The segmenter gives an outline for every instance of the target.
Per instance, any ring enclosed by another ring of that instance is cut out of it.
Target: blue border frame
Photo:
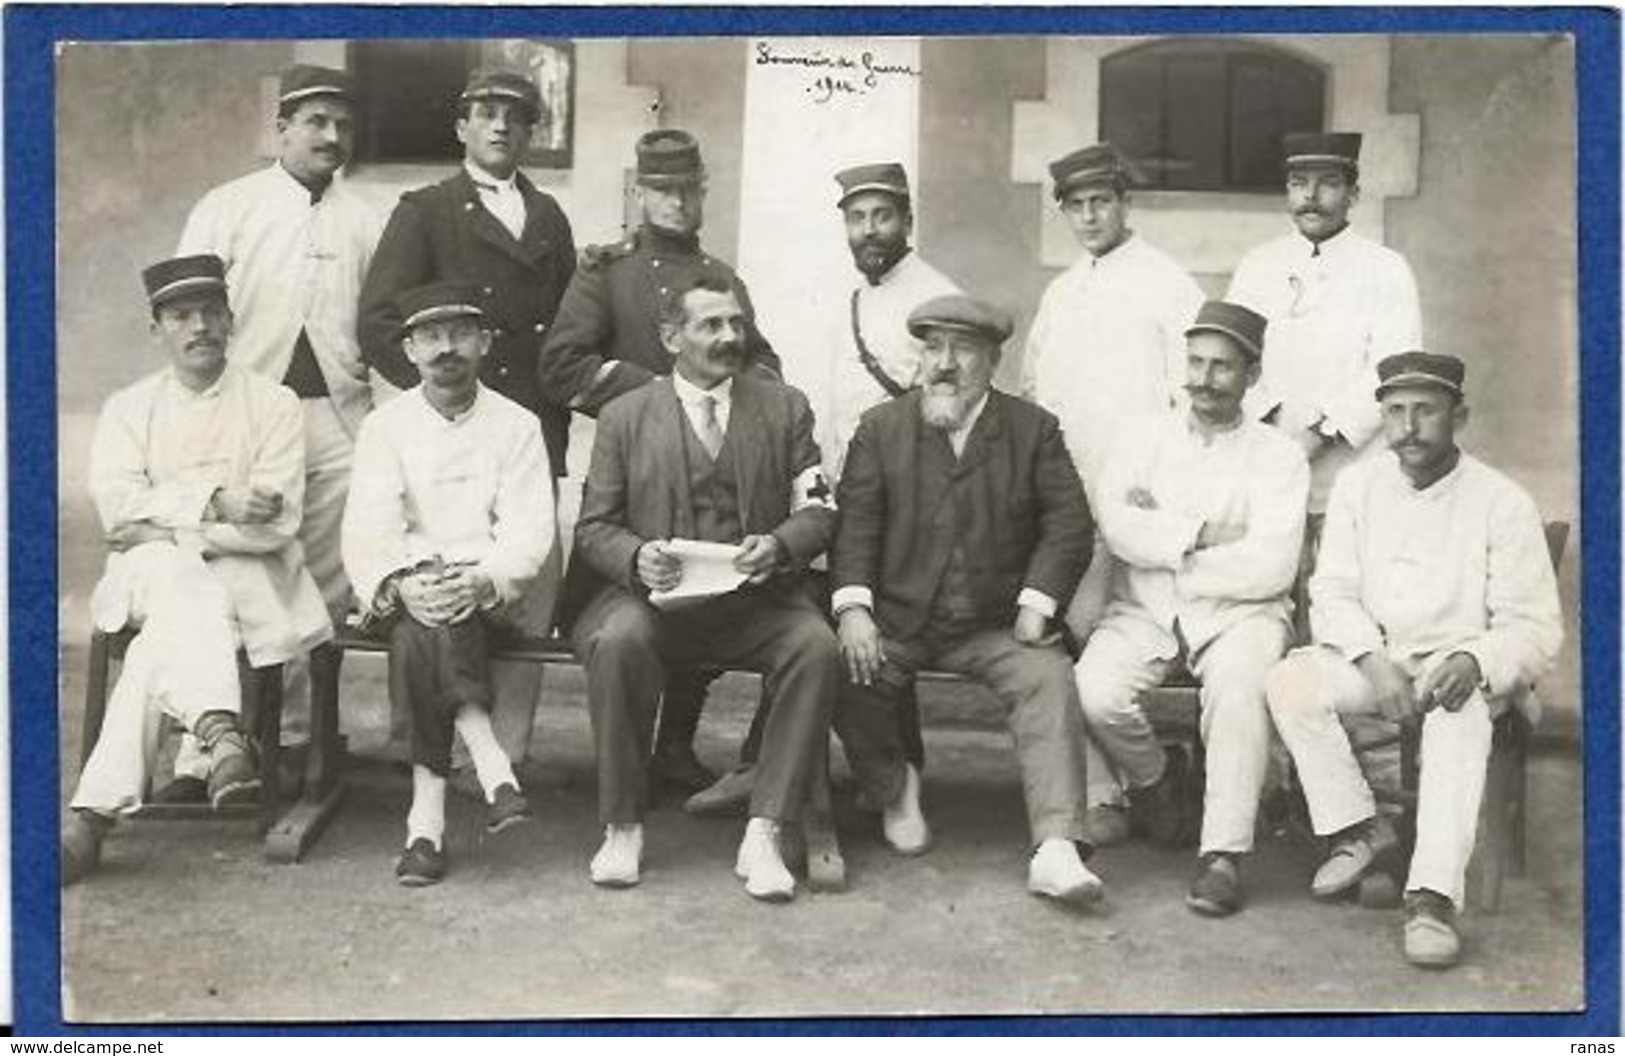
[[[119,40],[529,35],[621,37],[634,19],[639,36],[820,33],[825,35],[1253,33],[1566,33],[1576,38],[1579,166],[1586,220],[1579,232],[1582,487],[1584,748],[1586,852],[1586,1010],[1576,1014],[1431,1014],[1247,1016],[994,1017],[922,1019],[661,1021],[548,1021],[539,1025],[552,1034],[891,1034],[1300,1035],[1499,1035],[1618,1036],[1620,1032],[1620,609],[1619,586],[1620,468],[1620,15],[1616,10],[1575,8],[1063,9],[603,8],[413,8],[404,27],[400,8],[149,6],[7,7],[4,20],[8,416],[12,823],[12,906],[15,1027],[19,1034],[151,1035],[214,1034],[506,1034],[538,1029],[534,1023],[69,1027],[61,1021],[57,870],[57,520],[55,359],[36,350],[55,348],[53,47],[57,40]]]

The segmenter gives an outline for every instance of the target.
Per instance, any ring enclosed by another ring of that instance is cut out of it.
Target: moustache
[[[960,383],[960,376],[958,372],[935,373],[928,377],[926,381],[926,385],[950,384],[956,386]]]
[[[1207,386],[1186,386],[1186,392],[1190,395],[1194,396],[1198,395],[1210,397],[1218,396],[1218,390]]]
[[[1294,211],[1294,215],[1299,216],[1309,216],[1324,217],[1327,215],[1325,211],[1321,210],[1317,207],[1303,207]]]

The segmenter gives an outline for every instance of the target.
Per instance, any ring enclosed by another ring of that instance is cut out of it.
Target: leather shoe
[[[746,892],[758,900],[773,902],[788,902],[794,897],[795,881],[783,860],[779,846],[779,829],[776,822],[765,818],[750,818],[736,858],[735,874],[745,881]]]
[[[1104,884],[1098,876],[1089,870],[1071,841],[1059,838],[1051,838],[1042,841],[1029,862],[1028,889],[1030,893],[1077,905],[1089,905],[1099,902],[1104,896]]]
[[[511,783],[504,783],[495,789],[491,803],[487,807],[486,832],[493,835],[531,819],[533,815],[529,802],[517,786]]]
[[[85,810],[70,810],[64,824],[60,840],[60,885],[66,887],[79,882],[99,867],[103,840],[114,824],[113,820]]]
[[[1230,915],[1240,910],[1244,903],[1239,864],[1234,855],[1223,853],[1211,853],[1203,856],[1201,867],[1187,895],[1186,904],[1196,912],[1206,916],[1221,917]]]
[[[251,803],[257,800],[262,790],[262,782],[242,735],[235,731],[223,735],[211,749],[213,761],[207,780],[209,800],[215,810],[219,810],[226,807]]]
[[[397,861],[395,871],[398,884],[409,887],[422,887],[439,883],[445,875],[445,854],[427,838],[419,837],[411,842]]]
[[[1426,968],[1446,968],[1456,965],[1460,956],[1460,939],[1454,925],[1454,909],[1449,899],[1428,889],[1420,889],[1407,893],[1405,900],[1404,951],[1407,961],[1413,965]]]
[[[1311,885],[1311,894],[1318,899],[1334,898],[1358,885],[1376,861],[1380,852],[1398,841],[1386,819],[1375,817],[1342,831],[1333,839],[1330,853],[1313,878]]]
[[[730,771],[708,787],[689,797],[684,804],[685,813],[696,816],[717,817],[735,817],[747,814],[753,792],[756,770],[754,765],[742,765]]]
[[[1130,836],[1130,822],[1128,813],[1122,806],[1115,804],[1102,804],[1087,809],[1083,822],[1085,835],[1089,842],[1097,847],[1106,847],[1124,843]]]
[[[917,855],[925,853],[931,845],[931,834],[920,804],[921,781],[917,770],[911,763],[904,763],[905,773],[904,787],[897,800],[882,812],[882,831],[885,840],[896,852],[907,855]]]
[[[641,823],[613,824],[606,826],[604,842],[590,863],[590,874],[593,884],[604,887],[623,888],[638,885],[643,841],[643,827]]]
[[[717,775],[700,762],[691,745],[659,746],[651,758],[649,769],[650,786],[662,786],[680,791],[685,795],[691,795],[707,789],[717,781]]]

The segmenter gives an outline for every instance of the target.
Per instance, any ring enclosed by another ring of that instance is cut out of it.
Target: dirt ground
[[[346,725],[360,761],[341,815],[299,866],[265,864],[250,822],[124,824],[109,841],[104,871],[64,895],[64,1001],[69,1020],[106,1021],[527,1019],[579,1017],[710,1017],[1358,1010],[1576,1010],[1583,999],[1579,765],[1570,753],[1545,752],[1533,762],[1530,876],[1511,883],[1502,913],[1466,917],[1467,961],[1451,973],[1419,973],[1400,960],[1396,913],[1314,903],[1304,891],[1316,851],[1287,837],[1266,839],[1246,868],[1250,905],[1222,922],[1194,917],[1181,902],[1194,855],[1130,845],[1101,852],[1093,863],[1109,885],[1106,905],[1092,912],[1067,911],[1024,892],[1024,822],[1017,772],[1004,735],[973,708],[957,710],[969,721],[929,729],[926,805],[938,838],[932,853],[912,860],[893,856],[881,845],[874,821],[842,802],[839,816],[852,884],[844,894],[801,895],[788,907],[753,903],[730,871],[741,822],[691,819],[670,807],[651,816],[643,885],[625,892],[598,891],[587,880],[586,863],[596,845],[593,764],[578,674],[550,671],[526,773],[538,821],[487,841],[478,805],[453,799],[448,814],[449,879],[437,888],[410,890],[395,885],[390,868],[402,835],[410,778],[383,757],[382,664],[362,656],[346,664]],[[753,682],[732,677],[708,713],[701,755],[725,766],[743,732]],[[77,708],[68,707],[63,731],[64,787],[76,768]],[[84,653],[70,648],[64,664],[66,700],[79,700]]]
[[[1092,863],[1109,885],[1104,907],[1075,913],[1027,895],[1024,886],[1025,823],[1015,762],[992,705],[925,699],[930,716],[925,802],[938,842],[923,858],[897,858],[882,846],[874,820],[838,803],[851,889],[772,906],[752,902],[730,870],[742,822],[694,820],[668,807],[651,816],[643,885],[630,891],[598,891],[587,880],[587,863],[598,842],[592,753],[579,672],[550,669],[525,772],[538,820],[485,842],[479,806],[451,798],[447,842],[452,871],[442,886],[409,891],[392,881],[411,784],[405,771],[382,760],[387,727],[381,659],[355,656],[346,661],[342,719],[353,750],[361,755],[342,813],[299,866],[265,864],[251,823],[143,822],[121,826],[108,843],[104,871],[63,895],[63,999],[68,1020],[170,1023],[227,1020],[411,1020],[959,1014],[1071,1014],[1393,1010],[1464,1011],[1578,1010],[1583,1000],[1584,922],[1575,616],[1566,604],[1570,641],[1551,687],[1557,739],[1532,761],[1529,876],[1510,882],[1501,914],[1464,917],[1466,961],[1450,973],[1421,973],[1401,961],[1397,913],[1314,903],[1305,890],[1318,852],[1299,841],[1267,838],[1246,867],[1250,906],[1227,921],[1194,917],[1182,903],[1195,852],[1158,852],[1136,844],[1102,851]],[[102,561],[81,486],[89,419],[65,419],[61,466],[61,804],[76,778],[88,618],[84,602]],[[727,766],[743,734],[755,683],[730,675],[708,708],[700,752],[715,767]],[[1565,600],[1577,596],[1573,561],[1562,578]]]

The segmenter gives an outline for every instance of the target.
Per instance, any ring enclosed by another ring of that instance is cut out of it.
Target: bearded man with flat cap
[[[1298,563],[1309,474],[1301,451],[1277,431],[1245,416],[1242,403],[1266,360],[1265,319],[1243,307],[1213,300],[1204,305],[1187,331],[1185,370],[1188,407],[1130,422],[1108,458],[1095,493],[1101,534],[1124,567],[1113,583],[1109,604],[1076,665],[1078,695],[1092,736],[1136,807],[1142,807],[1154,838],[1174,843],[1178,830],[1169,823],[1179,781],[1175,760],[1161,746],[1137,699],[1181,663],[1200,679],[1201,735],[1207,756],[1199,869],[1185,901],[1193,911],[1210,916],[1227,916],[1243,907],[1241,860],[1253,847],[1255,823],[1266,776],[1270,735],[1263,680],[1291,639],[1289,591]]]
[[[848,675],[836,713],[836,726],[855,776],[868,799],[881,806],[883,839],[900,854],[925,853],[932,839],[921,805],[920,770],[905,758],[897,717],[898,698],[922,666],[961,672],[989,686],[1006,709],[1021,770],[1032,853],[1026,882],[1032,894],[1084,905],[1101,899],[1104,886],[1083,862],[1077,843],[1084,840],[1084,732],[1069,661],[1054,625],[1089,562],[1092,526],[1084,494],[1054,415],[991,388],[991,377],[1013,324],[1005,313],[964,295],[949,295],[919,304],[908,317],[909,330],[923,341],[919,389],[866,412],[852,438],[837,495],[843,518],[832,561],[832,601]]]
[[[306,484],[299,533],[305,560],[336,623],[341,623],[351,603],[351,589],[340,558],[340,525],[350,477],[355,435],[373,403],[368,371],[357,339],[357,303],[382,225],[371,206],[346,187],[339,174],[353,152],[355,92],[351,76],[343,70],[297,64],[281,73],[275,129],[279,155],[271,165],[208,191],[191,211],[176,250],[178,255],[214,254],[223,261],[235,323],[232,362],[284,385],[298,395],[303,416]],[[303,656],[286,663],[283,720],[284,766],[290,786],[301,777],[300,757],[309,737],[310,667]],[[160,799],[181,801],[202,795],[206,766],[188,737],[176,761],[177,782],[157,793]]]
[[[636,196],[641,222],[636,231],[619,243],[588,247],[560,306],[557,321],[542,347],[536,375],[544,398],[561,408],[596,417],[609,400],[671,373],[673,360],[662,339],[663,300],[701,274],[724,274],[743,313],[744,370],[776,381],[781,375],[779,358],[758,329],[747,287],[729,266],[701,248],[700,239],[707,190],[706,171],[697,139],[680,129],[662,129],[643,134],[636,143]],[[658,782],[688,795],[710,787],[718,777],[698,760],[693,745],[708,685],[717,672],[679,671],[668,685],[650,765]],[[573,582],[566,587],[566,606],[576,594]]]
[[[543,109],[538,89],[529,77],[512,69],[476,68],[461,94],[455,132],[464,149],[463,167],[439,183],[402,194],[385,230],[361,297],[361,342],[369,364],[403,390],[419,383],[419,372],[402,351],[400,298],[407,290],[442,280],[473,286],[491,339],[489,349],[478,364],[481,385],[528,409],[538,418],[550,464],[550,489],[565,472],[569,413],[544,399],[536,386],[535,359],[575,268],[575,248],[570,224],[554,198],[536,187],[520,168]],[[514,765],[526,759],[542,673],[535,665],[499,665],[493,722],[500,742]],[[473,799],[483,793],[461,744],[457,746],[451,787]]]
[[[166,368],[109,397],[98,419],[91,455],[90,490],[112,551],[91,599],[92,617],[101,632],[134,631],[99,737],[77,783],[61,836],[61,879],[67,886],[98,867],[104,839],[119,816],[138,810],[156,757],[158,721],[166,714],[195,738],[206,798],[216,807],[252,800],[262,786],[253,750],[239,721],[242,706],[237,656],[240,648],[253,668],[282,664],[333,637],[326,607],[305,565],[297,533],[304,509],[304,423],[298,398],[285,387],[227,360],[233,319],[222,260],[207,254],[165,260],[143,272],[152,317],[151,338],[168,359]]]
[[[1332,491],[1316,570],[1309,584],[1314,645],[1296,651],[1270,673],[1267,689],[1270,712],[1297,766],[1315,832],[1328,838],[1331,851],[1311,882],[1316,897],[1332,898],[1355,886],[1374,862],[1386,833],[1339,716],[1358,713],[1422,726],[1415,846],[1405,886],[1404,956],[1415,966],[1440,969],[1457,963],[1462,949],[1454,920],[1475,840],[1496,716],[1513,706],[1538,720],[1538,702],[1529,690],[1553,662],[1563,636],[1556,584],[1537,507],[1523,487],[1461,450],[1455,436],[1466,423],[1465,365],[1455,357],[1413,351],[1386,358],[1377,366],[1376,398],[1388,451],[1342,473]]]

